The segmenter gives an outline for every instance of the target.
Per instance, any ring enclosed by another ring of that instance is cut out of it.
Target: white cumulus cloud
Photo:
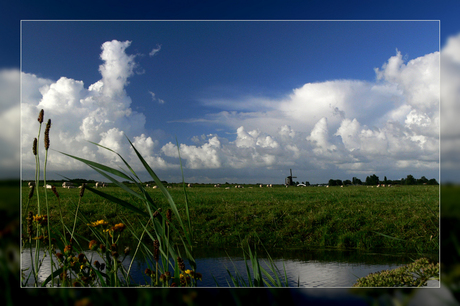
[[[127,94],[125,88],[129,82],[129,78],[133,75],[133,69],[137,66],[134,55],[127,55],[126,50],[132,43],[128,41],[122,42],[114,40],[102,43],[100,59],[104,62],[99,67],[102,79],[86,87],[83,81],[62,77],[56,81],[42,79],[32,74],[22,73],[22,94],[23,98],[21,107],[22,139],[21,146],[23,150],[22,154],[23,168],[29,175],[35,168],[35,162],[30,150],[32,142],[38,133],[38,126],[37,117],[41,108],[45,112],[45,122],[50,117],[52,121],[52,127],[50,131],[51,149],[108,164],[112,166],[120,164],[116,155],[102,148],[89,143],[91,141],[114,150],[124,156],[129,156],[131,164],[141,167],[124,135],[127,135],[152,164],[153,167],[166,168],[171,166],[160,157],[160,152],[154,152],[157,142],[145,134],[145,127],[146,119],[144,115],[131,109],[131,99]],[[48,169],[53,172],[87,169],[84,165],[54,151],[49,157]]]

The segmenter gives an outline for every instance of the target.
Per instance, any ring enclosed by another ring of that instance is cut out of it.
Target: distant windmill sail
[[[293,183],[293,178],[297,178],[298,177],[293,177],[292,174],[292,169],[290,169],[290,176],[288,176],[285,180],[285,184],[288,185],[292,185]]]

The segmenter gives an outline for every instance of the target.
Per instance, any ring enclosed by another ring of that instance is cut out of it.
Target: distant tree
[[[424,176],[421,177],[421,178],[417,180],[417,184],[422,184],[426,183],[426,184],[430,181]]]
[[[416,180],[413,176],[409,174],[409,176],[408,174],[405,180],[405,185],[414,185],[416,184]]]
[[[440,184],[436,181],[437,180],[433,178],[429,180],[427,184],[430,185],[438,185]]]
[[[379,177],[374,174],[371,176],[366,177],[366,185],[378,185],[379,183]]]
[[[307,181],[305,181],[305,185],[308,186],[310,186],[310,183]]]
[[[361,185],[362,183],[363,182],[359,179],[355,177],[352,178],[352,183],[355,185]]]
[[[353,183],[349,180],[345,180],[344,182],[343,180],[343,185],[350,185]]]
[[[329,182],[329,186],[338,186],[343,185],[343,184],[342,180],[338,179],[330,179]]]
[[[384,184],[388,184],[388,181],[386,176],[384,176],[384,181],[383,182]]]

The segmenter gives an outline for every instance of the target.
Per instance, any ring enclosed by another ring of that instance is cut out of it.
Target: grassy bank
[[[395,251],[420,252],[438,252],[439,226],[439,186],[406,186],[386,188],[369,188],[365,186],[340,188],[310,187],[277,187],[270,188],[246,185],[245,188],[231,188],[226,190],[224,185],[219,188],[201,185],[197,187],[187,188],[187,193],[194,236],[196,245],[210,247],[236,247],[247,241],[256,242],[260,239],[267,248],[309,248],[322,247],[355,248],[370,250],[388,248]],[[92,221],[104,219],[112,223],[128,221],[135,225],[139,216],[90,192],[86,192],[78,210]],[[79,196],[79,189],[66,189],[58,187],[64,221],[70,227],[73,223],[73,218]],[[103,190],[134,205],[142,207],[140,201],[116,187],[108,187]],[[184,209],[184,193],[182,187],[174,187],[169,190],[180,211]],[[50,205],[51,225],[58,221],[59,213],[55,196],[48,190],[48,197]],[[166,200],[159,190],[148,189],[149,194],[159,207],[167,208]],[[22,188],[23,216],[29,211],[34,211],[35,205],[27,208],[29,188]],[[78,222],[76,231],[90,239],[91,232],[84,222]],[[41,193],[45,193],[45,188],[40,188]],[[139,234],[143,227],[138,227]]]

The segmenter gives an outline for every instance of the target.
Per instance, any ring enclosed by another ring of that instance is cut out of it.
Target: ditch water
[[[268,252],[280,271],[280,277],[284,281],[284,270],[287,275],[289,286],[307,288],[317,287],[330,288],[351,288],[358,278],[363,277],[371,273],[389,269],[394,269],[408,263],[419,257],[414,254],[398,254],[374,253],[358,251],[322,250],[289,250],[279,251],[273,250]],[[241,249],[202,249],[195,252],[195,257],[197,265],[197,272],[201,273],[203,277],[202,281],[197,282],[199,287],[233,287],[231,280],[227,272],[227,268],[232,275],[236,275],[236,270],[247,281],[246,266]],[[148,266],[146,260],[136,258],[132,265],[130,274],[136,283],[146,284],[144,271]],[[39,282],[44,281],[50,273],[50,260],[47,256],[39,273]],[[26,249],[21,256],[21,265],[22,269],[30,267],[30,250]],[[97,260],[103,262],[97,253],[88,251],[85,255],[93,262]],[[268,270],[268,260],[261,251],[258,255],[262,266]],[[428,287],[440,287],[439,281],[428,281]],[[123,262],[127,268],[132,258],[128,255]],[[425,257],[437,259],[437,254]],[[32,286],[34,280],[30,279],[28,285]],[[190,266],[186,260],[187,270]]]

